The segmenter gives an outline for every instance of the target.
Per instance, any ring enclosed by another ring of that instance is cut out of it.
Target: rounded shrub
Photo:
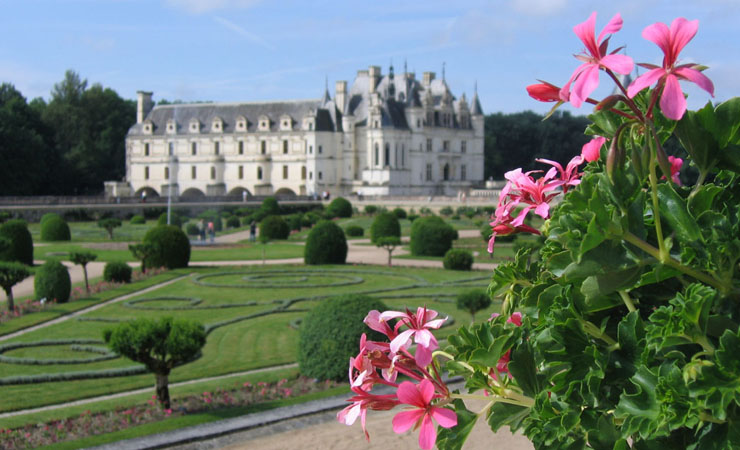
[[[184,222],[183,218],[179,215],[171,211],[170,216],[170,225],[181,227]],[[160,225],[167,225],[167,213],[165,212],[158,217],[157,224]]]
[[[364,234],[364,230],[361,226],[357,225],[350,225],[345,228],[345,234],[350,237],[362,237]]]
[[[345,235],[342,229],[336,223],[329,221],[321,221],[311,230],[307,238],[304,250],[304,258],[305,264],[313,265],[328,264],[344,264],[346,260],[348,249]]]
[[[439,214],[445,216],[450,216],[455,213],[454,212],[453,208],[449,206],[445,206],[440,209]]]
[[[130,220],[130,224],[137,225],[141,225],[146,223],[146,220],[144,216],[140,215],[134,215]]]
[[[362,322],[370,310],[384,311],[388,309],[382,301],[365,295],[350,294],[326,299],[305,315],[299,333],[298,365],[302,375],[321,380],[347,380],[347,361],[357,353],[357,345],[363,333],[367,333],[367,339],[377,341],[385,337],[378,332],[370,329]]]
[[[462,249],[450,249],[445,254],[443,260],[443,267],[448,270],[458,270],[467,271],[471,270],[473,262],[473,256],[470,251]]]
[[[151,249],[145,260],[145,265],[147,268],[158,267],[165,267],[169,269],[187,267],[190,257],[191,249],[189,239],[182,230],[178,227],[170,225],[158,225],[149,230],[144,237],[142,242]]]
[[[290,229],[291,230],[300,231],[303,225],[302,214],[298,213],[290,215],[286,217],[286,221]]]
[[[414,221],[420,217],[419,215],[415,214],[409,214],[407,217],[409,221],[413,223]]]
[[[365,214],[370,215],[372,215],[376,213],[378,209],[378,207],[374,205],[366,205],[364,208],[364,210]]]
[[[0,251],[0,260],[5,261],[13,261],[32,266],[33,264],[33,241],[26,222],[20,219],[13,219],[3,223],[0,227],[0,238],[3,238],[8,244],[4,250]]]
[[[240,220],[238,216],[231,216],[226,220],[226,224],[227,228],[238,228],[241,224]]]
[[[199,235],[199,230],[197,225],[193,223],[188,223],[185,228],[185,231],[188,236],[195,236]]]
[[[482,289],[471,289],[473,290],[464,291],[459,294],[456,299],[456,305],[458,309],[469,312],[472,320],[474,322],[476,313],[489,307],[492,302],[490,297],[486,291]]]
[[[351,203],[346,199],[342,197],[337,197],[327,206],[326,213],[327,218],[333,218],[337,217],[342,218],[348,218],[352,216],[353,210]]]
[[[260,210],[266,215],[279,215],[280,209],[278,201],[273,197],[267,197],[262,202]]]
[[[458,238],[457,231],[438,216],[429,216],[418,219],[414,221],[411,228],[410,247],[412,254],[422,256],[443,256],[452,246],[452,241]]]
[[[290,228],[283,218],[281,216],[271,215],[261,221],[259,227],[259,234],[263,239],[276,240],[284,240],[288,238],[290,234]]]
[[[303,226],[307,227],[311,227],[313,226],[321,220],[321,215],[315,212],[308,212],[304,214],[302,218]]]
[[[394,208],[392,212],[399,220],[407,218],[407,213],[404,209],[399,207],[400,208]]]
[[[71,240],[71,235],[69,226],[66,221],[59,216],[55,214],[42,221],[40,234],[42,241],[67,241]]]
[[[60,261],[51,259],[47,261],[35,271],[34,285],[35,295],[36,299],[46,298],[48,300],[54,300],[58,303],[64,303],[69,300],[71,289],[71,281],[67,267],[63,265]]]
[[[132,275],[132,268],[124,262],[118,261],[107,262],[104,268],[103,277],[104,281],[119,283],[130,283]]]
[[[60,216],[56,213],[44,213],[39,222],[41,224],[39,225],[43,225],[47,220],[55,218]]]
[[[393,213],[383,212],[376,216],[370,228],[370,234],[371,242],[374,243],[380,238],[385,237],[401,237],[401,227],[398,219]]]

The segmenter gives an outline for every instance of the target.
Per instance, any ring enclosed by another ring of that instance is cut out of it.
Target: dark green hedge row
[[[84,371],[49,374],[40,374],[28,376],[16,376],[0,378],[0,386],[31,384],[50,382],[68,381],[103,378],[129,376],[143,374],[147,372],[145,366],[131,366],[125,368],[111,369],[92,371]]]

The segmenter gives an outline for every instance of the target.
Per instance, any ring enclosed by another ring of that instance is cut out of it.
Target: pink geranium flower
[[[658,22],[645,28],[642,33],[643,37],[659,46],[664,54],[662,67],[649,64],[638,64],[650,70],[636,79],[628,88],[628,95],[631,99],[642,90],[657,82],[662,89],[660,104],[661,110],[666,117],[675,120],[680,120],[686,109],[686,100],[679,84],[679,80],[687,80],[693,82],[713,96],[714,88],[713,83],[697,69],[698,65],[690,64],[676,65],[679,53],[695,35],[698,29],[698,20],[689,21],[684,18],[676,18],[669,28],[666,24]]]
[[[433,385],[429,380],[423,379],[418,386],[405,380],[398,388],[397,393],[398,399],[401,403],[411,405],[414,409],[401,412],[395,415],[392,421],[394,433],[403,433],[412,428],[420,428],[419,445],[424,450],[432,449],[436,442],[436,430],[432,418],[443,428],[450,428],[457,425],[457,415],[451,410],[435,406],[430,403],[435,398],[435,390]]]
[[[574,27],[574,32],[585,45],[585,51],[575,57],[584,63],[576,69],[569,80],[560,91],[560,98],[564,101],[570,101],[575,107],[579,107],[599,85],[599,71],[602,67],[621,74],[628,74],[632,71],[634,63],[629,56],[615,54],[619,49],[607,55],[607,50],[609,38],[603,39],[604,37],[620,30],[623,22],[620,15],[616,14],[604,28],[596,40],[595,33],[596,12],[594,12],[586,21]]]
[[[671,165],[671,180],[677,185],[681,186],[681,182],[679,177],[681,168],[683,164],[683,159],[672,156],[668,156],[668,160]]]
[[[526,88],[529,95],[536,100],[543,102],[554,102],[561,101],[560,94],[560,88],[556,86],[546,82],[540,82],[542,83],[530,85]]]
[[[447,319],[435,319],[439,313],[420,306],[415,314],[407,310],[406,312],[394,311],[387,311],[380,314],[380,319],[386,321],[391,319],[398,318],[399,320],[394,328],[394,332],[398,332],[399,328],[404,325],[408,328],[396,336],[390,343],[390,350],[393,354],[397,354],[401,348],[407,348],[410,344],[412,337],[417,346],[414,357],[417,363],[421,367],[426,367],[432,361],[432,352],[439,347],[438,342],[429,329],[439,329]]]

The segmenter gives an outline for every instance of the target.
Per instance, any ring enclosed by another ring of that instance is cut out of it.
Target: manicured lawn
[[[454,325],[441,329],[436,336],[443,339],[458,326],[468,322],[468,315],[455,309],[454,297],[461,289],[476,286],[485,288],[491,275],[484,272],[459,272],[429,269],[379,268],[368,266],[324,266],[320,267],[288,266],[189,269],[194,275],[129,301],[109,305],[81,317],[26,334],[3,344],[14,342],[37,342],[46,339],[101,339],[102,331],[116,322],[141,316],[152,317],[175,316],[203,321],[210,333],[200,359],[172,371],[170,381],[175,382],[294,362],[298,335],[296,325],[306,312],[325,298],[342,293],[365,293],[381,299],[392,309],[414,308],[425,305],[455,319]],[[48,374],[53,376],[73,372],[119,369],[134,366],[131,362],[122,358],[89,363],[39,365],[0,363],[3,400],[0,404],[0,411],[23,409],[150,386],[154,376],[147,374],[68,381],[35,382],[30,384],[8,384],[8,377],[28,377]],[[66,347],[33,346],[4,352],[3,356],[44,359],[70,357],[87,358],[93,355]],[[479,315],[482,319],[499,307],[495,305]]]
[[[480,238],[464,238],[453,241],[453,248],[460,248],[468,250],[472,252],[474,256],[474,261],[480,263],[499,263],[508,261],[514,259],[515,253],[512,243],[497,243],[494,250],[493,259],[487,251],[487,243]],[[409,253],[408,254],[396,256],[394,254],[393,258],[406,259],[414,259],[442,261],[444,257],[424,256],[416,256]],[[403,248],[410,252],[410,247],[406,244]]]

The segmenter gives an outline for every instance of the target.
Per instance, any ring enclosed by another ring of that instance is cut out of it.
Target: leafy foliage
[[[492,304],[491,299],[487,292],[483,290],[468,290],[457,295],[456,302],[456,307],[471,314],[471,322],[474,322],[476,313],[487,308]]]
[[[350,225],[345,228],[345,233],[347,236],[354,237],[362,237],[364,234],[364,230],[361,226],[357,225]]]
[[[342,197],[338,197],[333,200],[330,203],[327,207],[325,212],[327,218],[348,218],[352,216],[353,211],[352,204],[346,199]]]
[[[383,310],[388,309],[383,302],[368,296],[349,294],[324,300],[306,315],[301,325],[299,339],[298,363],[301,373],[306,376],[323,380],[346,380],[347,374],[346,364],[349,358],[356,355],[359,338],[368,330],[363,321],[369,310]],[[381,339],[382,335],[374,330],[367,334],[369,340]]]
[[[396,215],[388,212],[382,212],[376,216],[370,228],[371,243],[377,243],[378,238],[387,237],[401,237],[401,229],[399,221]]]
[[[452,246],[452,241],[458,238],[457,231],[438,216],[429,216],[415,220],[412,225],[410,247],[412,254],[422,256],[443,256]]]
[[[329,221],[321,221],[311,230],[307,238],[304,250],[304,259],[305,263],[310,265],[333,264],[344,264],[346,260],[348,249],[346,238],[342,229],[336,223]]]
[[[130,283],[132,275],[132,268],[124,262],[118,261],[112,261],[105,264],[103,275],[103,279],[106,281],[120,283]]]
[[[71,281],[67,267],[63,265],[60,261],[51,259],[47,261],[36,270],[34,281],[35,298],[40,299],[45,298],[49,301],[55,300],[58,303],[64,303],[68,301],[71,293]]]
[[[122,226],[122,223],[120,219],[110,217],[112,218],[104,218],[98,221],[98,227],[105,229],[109,236],[110,240],[114,240],[114,229]]]
[[[87,269],[87,264],[97,259],[97,254],[90,252],[72,252],[70,255],[70,261],[75,264],[82,266],[83,270],[85,283],[86,291],[89,295],[90,290]]]
[[[169,269],[187,267],[190,257],[191,249],[189,239],[180,228],[172,225],[159,225],[149,230],[144,237],[142,243],[145,247],[137,248],[137,251],[143,252],[144,259],[143,262],[147,267],[165,267]]]
[[[71,240],[71,235],[69,226],[66,221],[56,214],[48,215],[47,213],[41,221],[41,228],[40,232],[42,241],[67,241]]]
[[[9,311],[13,311],[15,309],[14,302],[14,298],[12,293],[12,289],[15,285],[31,275],[28,267],[22,264],[15,262],[0,261],[0,286],[6,293]]]
[[[260,236],[262,239],[275,240],[273,239],[284,240],[288,238],[290,234],[290,228],[283,218],[280,216],[272,215],[265,218],[260,222],[259,231]]]
[[[171,212],[170,215],[170,225],[181,227],[186,220],[177,213]],[[157,224],[160,225],[167,225],[167,212],[164,212],[158,217]]]
[[[29,266],[33,265],[33,241],[25,221],[18,219],[12,219],[0,225],[0,236],[6,244],[0,247],[0,261],[15,261]]]
[[[473,256],[470,251],[463,249],[450,249],[445,254],[443,260],[443,267],[448,270],[463,270],[467,271],[471,270],[473,262]]]

